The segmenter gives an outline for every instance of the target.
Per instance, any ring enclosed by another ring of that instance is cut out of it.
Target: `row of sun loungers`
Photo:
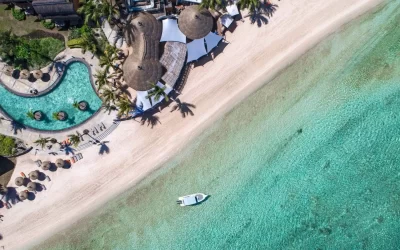
[[[81,153],[79,153],[71,157],[71,162],[74,163],[82,159],[83,159],[83,157]]]

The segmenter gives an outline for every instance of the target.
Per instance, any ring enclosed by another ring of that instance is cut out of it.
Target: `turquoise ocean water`
[[[132,190],[121,195],[96,212],[42,243],[37,249],[400,249],[400,6],[400,1],[389,1],[372,13],[363,16],[347,25],[310,51],[272,81],[251,96],[209,129],[183,152]],[[198,206],[181,208],[174,203],[178,196],[197,192],[211,194],[210,199]]]
[[[93,89],[90,82],[88,69],[85,64],[79,62],[75,62],[68,65],[62,80],[54,90],[45,95],[33,98],[27,98],[15,95],[7,91],[4,87],[0,86],[0,106],[14,119],[25,125],[38,129],[45,130],[59,130],[68,128],[83,122],[92,116],[94,112],[100,108],[102,102]],[[36,121],[27,117],[27,112],[30,110],[34,111],[41,110],[45,115],[45,119],[41,121]],[[78,110],[72,106],[73,101],[88,101],[90,109],[84,112]],[[65,111],[68,115],[67,121],[57,121],[52,118],[52,112]]]

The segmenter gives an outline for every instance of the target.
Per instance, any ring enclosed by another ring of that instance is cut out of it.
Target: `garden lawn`
[[[68,35],[68,31],[60,31],[53,29],[52,31],[45,28],[43,26],[39,20],[37,20],[37,16],[26,16],[26,19],[22,21],[17,21],[12,15],[11,9],[6,10],[7,5],[0,4],[0,31],[4,31],[7,30],[12,29],[13,33],[19,36],[28,34],[36,30],[43,30],[48,32],[52,32],[61,34],[65,37],[69,36]]]

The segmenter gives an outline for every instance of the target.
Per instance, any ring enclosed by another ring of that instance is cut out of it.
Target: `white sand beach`
[[[170,112],[173,104],[158,114],[161,123],[152,128],[132,120],[122,122],[116,130],[105,139],[110,150],[109,154],[98,155],[99,147],[94,146],[82,151],[84,159],[74,164],[71,169],[63,169],[48,173],[52,182],[43,182],[48,190],[37,193],[34,200],[18,203],[8,210],[3,208],[0,213],[4,215],[3,220],[0,224],[0,233],[3,238],[0,243],[6,249],[26,249],[74,223],[122,192],[132,187],[180,151],[188,143],[195,140],[197,136],[236,104],[248,96],[324,38],[354,18],[376,7],[384,0],[273,0],[272,3],[278,5],[276,12],[269,20],[269,24],[258,27],[246,18],[244,23],[237,21],[238,27],[232,32],[226,31],[226,40],[230,43],[223,47],[222,53],[218,54],[215,59],[193,69],[182,93],[179,97],[181,101],[196,105],[193,116],[182,118],[178,111]],[[28,173],[37,168],[33,161],[39,158],[29,154],[20,157],[10,185],[20,172]],[[49,159],[53,161],[60,157],[51,156],[41,157],[41,161]]]

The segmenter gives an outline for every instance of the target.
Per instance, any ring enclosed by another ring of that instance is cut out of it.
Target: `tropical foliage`
[[[40,68],[45,66],[49,64],[56,56],[59,53],[65,48],[63,41],[49,37],[40,39],[30,39],[23,37],[19,37],[15,35],[10,31],[0,31],[0,58],[5,62],[10,65],[17,67],[25,68],[30,66],[34,68]]]
[[[96,78],[95,83],[98,87],[98,90],[102,88],[107,85],[108,85],[109,81],[109,77],[107,71],[108,70],[98,70],[97,69],[96,74],[92,75]]]
[[[114,3],[114,5],[107,0],[101,0],[97,1],[93,0],[87,0],[83,5],[83,6],[78,9],[78,13],[83,14],[85,18],[85,24],[88,24],[90,22],[94,22],[98,27],[100,24],[101,18],[104,18],[112,22],[119,13],[118,8]]]
[[[13,154],[13,150],[15,147],[15,139],[11,137],[10,137],[0,134],[0,155],[9,156]]]
[[[41,22],[43,26],[44,27],[48,29],[53,29],[55,27],[55,23],[51,21],[42,20]]]
[[[169,101],[168,95],[165,92],[166,86],[162,87],[157,86],[159,85],[153,84],[152,83],[153,88],[152,89],[148,91],[148,96],[147,94],[146,99],[149,99],[150,103],[152,103],[152,97],[157,101],[163,96],[167,102],[168,101]]]
[[[72,105],[74,108],[79,109],[79,102],[75,101],[74,101]]]
[[[250,11],[248,12],[253,12],[260,7],[261,3],[260,0],[239,0],[238,4],[239,4],[241,9],[247,9]]]
[[[50,139],[51,138],[47,137],[44,138],[39,135],[39,139],[33,142],[38,146],[39,146],[43,149],[44,149],[46,145],[50,140]]]
[[[53,112],[52,114],[52,118],[55,120],[59,120],[58,112]]]
[[[200,7],[208,9],[216,10],[215,9],[225,8],[226,6],[226,2],[223,0],[202,0]]]
[[[95,54],[98,52],[98,43],[96,39],[92,33],[84,33],[80,38],[76,38],[68,41],[67,43],[68,47],[73,48],[80,48],[82,49],[82,53],[84,53],[87,51],[89,51]]]
[[[70,141],[73,146],[77,147],[81,141],[81,135],[79,134],[80,133],[76,131],[76,134],[72,134],[68,135]]]
[[[129,113],[132,109],[132,104],[128,97],[126,96],[124,96],[118,100],[117,104],[118,112],[118,116],[126,115],[130,114]]]
[[[102,97],[103,102],[107,103],[111,103],[115,104],[118,97],[117,93],[116,93],[115,89],[114,89],[110,87],[103,87],[100,93],[101,99]]]
[[[19,21],[25,20],[25,18],[26,16],[24,11],[20,9],[16,10],[18,9],[12,8],[12,14],[15,19]]]
[[[31,119],[35,119],[35,118],[34,114],[32,110],[29,110],[27,113],[27,117]]]
[[[100,56],[99,62],[100,66],[105,67],[106,72],[107,71],[111,68],[112,68],[115,70],[117,70],[117,68],[114,63],[114,61],[118,58],[117,53],[118,53],[118,49],[111,45],[107,44],[105,48],[104,53],[102,56]]]

